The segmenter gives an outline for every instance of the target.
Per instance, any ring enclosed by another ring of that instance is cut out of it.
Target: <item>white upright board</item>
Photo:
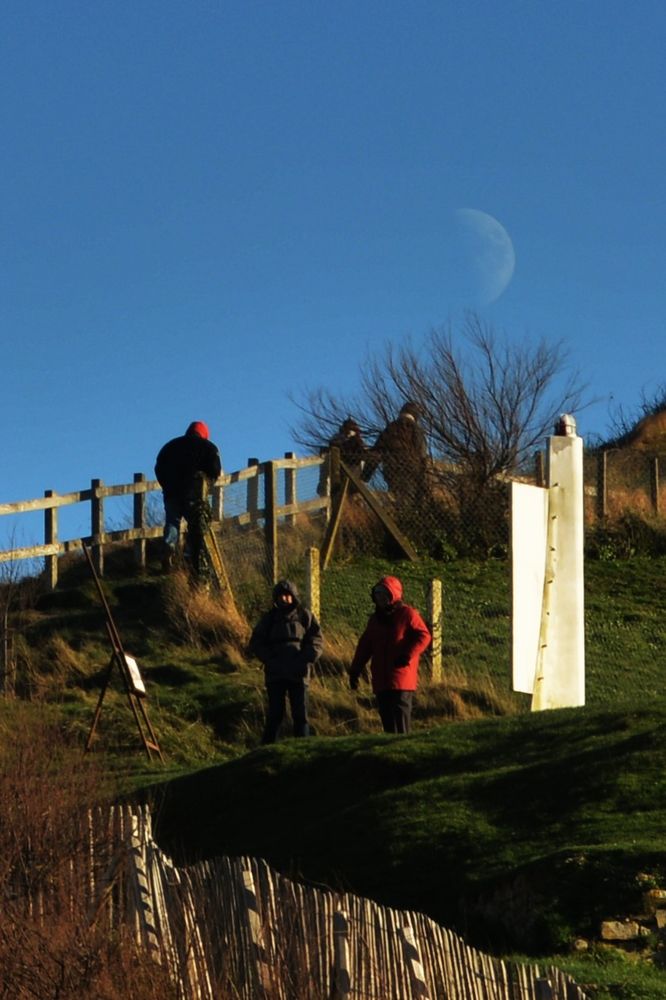
[[[512,565],[512,676],[513,690],[532,695],[536,673],[544,584],[547,536],[548,489],[512,481],[511,486],[511,543]]]

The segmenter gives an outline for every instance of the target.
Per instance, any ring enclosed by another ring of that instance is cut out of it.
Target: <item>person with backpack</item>
[[[210,439],[208,426],[203,421],[193,421],[188,427],[184,435],[172,439],[161,448],[156,459],[155,474],[163,492],[165,519],[163,538],[165,548],[164,561],[165,569],[172,565],[179,537],[181,519],[185,519],[188,527],[188,547],[193,566],[197,569],[200,561],[204,534],[210,519],[209,508],[204,495],[221,474],[221,460],[218,448]]]
[[[268,704],[262,743],[267,744],[275,742],[286,711],[286,699],[289,698],[294,737],[304,737],[310,735],[307,715],[308,689],[313,667],[321,655],[323,640],[321,628],[315,615],[301,603],[297,589],[290,580],[280,580],[273,589],[273,603],[271,609],[261,617],[253,630],[248,651],[263,663]]]
[[[371,596],[376,608],[358,642],[349,670],[350,686],[355,691],[358,687],[359,679],[368,661],[370,665],[372,685],[384,731],[388,733],[406,733],[410,731],[413,699],[417,686],[420,655],[431,643],[431,635],[419,612],[402,601],[403,589],[401,581],[397,577],[385,576],[371,589]]]
[[[414,402],[406,402],[401,408],[397,418],[388,423],[369,451],[363,470],[363,480],[369,482],[380,467],[388,488],[399,503],[406,501],[415,505],[421,504],[428,494],[428,452],[425,434],[420,422],[421,410]]]

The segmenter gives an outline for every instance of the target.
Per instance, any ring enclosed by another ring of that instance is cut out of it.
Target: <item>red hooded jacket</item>
[[[418,611],[401,601],[403,589],[400,579],[388,575],[379,582],[390,592],[393,602],[389,611],[384,613],[377,611],[369,618],[366,628],[359,640],[350,668],[350,676],[358,676],[371,658],[372,689],[374,693],[390,690],[416,691],[420,654],[427,648],[431,640],[430,632]]]

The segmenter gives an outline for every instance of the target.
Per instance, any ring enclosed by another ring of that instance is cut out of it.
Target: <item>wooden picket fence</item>
[[[244,1000],[440,1000],[586,1000],[584,991],[556,968],[514,964],[497,959],[466,945],[460,937],[420,913],[392,909],[348,893],[336,893],[301,884],[282,876],[260,859],[222,857],[178,868],[154,843],[148,809],[124,806],[89,814],[89,848],[83,852],[83,862],[70,867],[72,883],[65,895],[84,907],[94,921],[105,919],[110,929],[130,928],[141,951],[167,971],[184,1000],[218,1000],[228,996]],[[43,887],[32,911],[49,915],[50,906]]]

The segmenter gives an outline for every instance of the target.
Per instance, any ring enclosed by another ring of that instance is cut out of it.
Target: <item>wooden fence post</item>
[[[659,458],[656,456],[651,459],[650,468],[650,480],[652,505],[655,515],[659,516],[661,512],[660,509],[660,492],[659,469]]]
[[[329,502],[325,512],[325,519],[327,524],[330,519],[332,506],[331,501],[330,457],[329,447],[321,447],[319,451],[319,456],[322,460],[319,470],[319,478],[317,490],[318,495],[328,497]]]
[[[603,450],[598,453],[597,476],[597,518],[603,521],[607,515],[607,451]]]
[[[297,500],[297,470],[294,468],[285,468],[285,504],[296,504]],[[286,515],[285,522],[290,525],[296,524],[296,513]],[[293,452],[284,452],[285,459],[290,460],[296,459],[296,454]]]
[[[134,492],[133,501],[133,528],[143,533],[145,526],[145,517],[146,495],[144,491]],[[145,538],[139,538],[134,540],[134,556],[136,564],[142,569],[145,569],[146,563],[146,542]],[[145,483],[147,477],[142,473],[134,473],[133,480],[135,484]]]
[[[405,924],[401,929],[401,935],[403,955],[408,970],[411,987],[411,996],[423,1000],[428,1000],[429,995],[424,970],[416,943],[416,939],[412,927]]]
[[[334,968],[333,973],[333,1000],[347,1000],[351,995],[351,978],[349,948],[349,920],[345,911],[336,910],[333,915]]]
[[[277,468],[275,460],[264,463],[265,491],[264,507],[265,523],[265,536],[272,584],[277,583],[279,575],[278,533],[277,516]]]
[[[44,540],[46,545],[57,544],[58,540],[58,508],[55,506],[44,508]],[[47,585],[52,591],[57,586],[58,578],[58,554],[56,553],[45,557],[45,574]],[[44,496],[48,498],[56,496],[53,490],[44,490]]]
[[[437,683],[441,681],[442,677],[442,580],[434,579],[430,581],[428,596],[428,619],[431,625],[432,635],[432,641],[430,650],[431,670],[431,681]]]
[[[553,1000],[553,990],[550,981],[544,977],[540,977],[535,980],[535,1000]]]
[[[253,948],[258,987],[260,991],[258,996],[264,997],[271,985],[271,971],[264,939],[264,930],[262,923],[252,870],[246,864],[242,869],[242,874],[244,897],[246,908],[248,927]]]
[[[330,494],[332,498],[340,487],[341,483],[340,454],[340,449],[334,446],[330,448],[329,455],[329,466],[330,488]]]
[[[250,521],[253,526],[256,523],[259,504],[259,459],[250,456],[247,461],[248,468],[254,467],[258,468],[256,474],[247,480],[246,506]]]
[[[305,571],[306,581],[305,594],[307,607],[309,608],[318,620],[320,620],[321,601],[320,594],[320,556],[319,549],[315,547],[309,547],[306,553],[306,566]]]
[[[9,696],[14,696],[16,688],[16,660],[12,633],[9,627],[9,607],[6,603],[2,620],[2,646],[0,652],[0,693]]]
[[[212,489],[212,515],[213,521],[221,523],[224,515],[224,487],[219,484],[215,484]]]
[[[99,492],[103,486],[103,481],[99,479],[91,479],[91,524],[92,546],[92,558],[95,569],[99,576],[103,576],[104,562],[104,555],[102,538],[104,531],[104,504],[103,497]]]
[[[543,451],[537,451],[535,454],[535,485],[541,487],[545,487],[545,459]]]
[[[160,935],[154,907],[154,900],[147,871],[145,851],[145,841],[140,837],[138,817],[131,815],[130,842],[130,879],[134,897],[133,901],[137,944],[145,946],[152,960],[159,964],[161,963],[161,948]]]

